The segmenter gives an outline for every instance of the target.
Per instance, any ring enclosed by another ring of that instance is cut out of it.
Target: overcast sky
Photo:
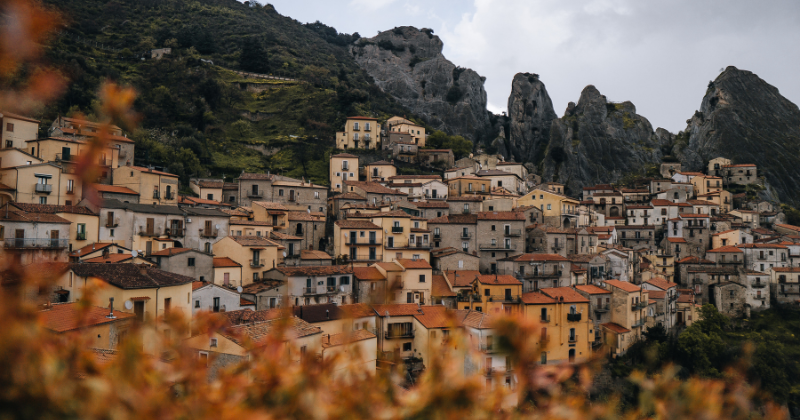
[[[795,103],[800,102],[800,0],[733,0],[715,1],[693,0],[652,1],[634,0],[476,0],[472,1],[440,0],[270,0],[278,12],[304,23],[318,20],[345,33],[357,32],[366,38],[397,26],[431,27],[444,43],[444,55],[456,65],[471,68],[487,78],[485,86],[491,112],[506,111],[512,77],[519,72],[538,73],[552,99],[556,113],[561,116],[569,101],[577,102],[582,88],[591,83],[611,101],[633,101],[639,114],[648,118],[655,128],[660,126],[676,132],[686,127],[685,122],[699,106],[708,82],[716,77],[722,68],[731,65],[754,72]]]

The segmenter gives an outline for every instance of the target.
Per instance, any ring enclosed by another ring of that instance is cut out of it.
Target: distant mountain
[[[701,170],[710,159],[721,156],[731,159],[735,163],[753,163],[757,165],[759,174],[765,176],[769,185],[780,200],[796,205],[800,204],[800,108],[781,95],[777,89],[753,73],[730,66],[709,84],[699,110],[688,120],[683,141],[677,141],[673,151],[690,170]]]

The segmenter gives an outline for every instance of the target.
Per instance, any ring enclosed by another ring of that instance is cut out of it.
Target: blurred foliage
[[[441,131],[435,131],[426,138],[426,148],[441,149],[451,149],[453,152],[456,160],[467,156],[473,152],[473,143],[470,141],[459,135],[451,136]]]

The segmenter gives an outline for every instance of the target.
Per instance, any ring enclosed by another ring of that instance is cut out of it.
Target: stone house
[[[428,228],[432,230],[433,248],[454,248],[467,253],[477,252],[477,227],[478,219],[477,214],[452,214],[450,215],[428,220]]]
[[[524,215],[517,212],[484,212],[477,213],[476,233],[480,260],[480,271],[490,273],[496,273],[497,267],[496,258],[504,258],[524,251],[524,237],[523,232],[525,225]]]
[[[431,256],[431,264],[436,271],[441,272],[445,271],[468,270],[478,271],[480,266],[480,258],[476,255],[468,253],[456,248],[451,247],[432,249]]]
[[[354,300],[359,303],[376,304],[386,303],[387,295],[389,289],[387,283],[387,276],[382,273],[377,267],[374,266],[370,267],[353,267],[354,285]]]
[[[106,200],[99,209],[101,223],[99,241],[104,242],[114,242],[135,250],[140,251],[147,257],[153,251],[161,249],[159,245],[160,240],[166,240],[178,247],[184,247],[185,235],[186,213],[178,207],[173,205],[140,204],[124,203],[117,200]]]
[[[213,312],[219,312],[234,311],[242,309],[242,299],[239,293],[234,290],[216,285],[212,283],[207,283],[200,281],[196,281],[192,283],[192,314],[193,316],[202,311]]]
[[[440,217],[450,215],[450,206],[447,202],[437,201],[420,201],[413,203],[420,213],[420,217],[427,219],[432,219]]]
[[[185,222],[186,229],[183,244],[186,248],[191,248],[202,250],[207,253],[211,253],[213,243],[230,233],[230,216],[218,209],[192,207],[194,208],[183,208],[186,217]]]
[[[705,265],[695,265],[697,266],[687,268],[687,275],[686,280],[682,279],[682,285],[686,286],[693,289],[695,297],[697,303],[705,304],[706,303],[713,303],[713,294],[712,285],[724,282],[734,282],[738,283],[740,274],[738,270],[732,267],[712,267]]]
[[[3,247],[0,251],[3,255],[15,258],[18,264],[26,265],[44,262],[67,262],[69,250],[69,237],[71,222],[64,218],[55,214],[26,212],[8,203],[0,209],[0,238],[4,240]]]
[[[593,340],[594,344],[602,344],[602,330],[601,325],[611,322],[610,305],[612,291],[590,284],[586,285],[577,285],[573,287],[577,292],[589,300],[589,315],[594,324],[594,336]]]
[[[372,162],[364,165],[364,170],[365,180],[368,182],[386,182],[389,178],[397,175],[397,168],[393,163],[381,160],[381,161]]]
[[[744,253],[744,257],[745,269],[762,272],[768,272],[773,268],[789,267],[789,249],[784,245],[780,244],[758,243],[750,243],[748,244],[742,244],[738,246]]]
[[[797,305],[800,301],[800,267],[775,267],[770,270],[770,294],[778,304],[784,304]]]
[[[745,316],[745,307],[747,287],[735,282],[720,282],[712,285],[713,295],[713,301],[719,312],[734,318],[739,318]]]
[[[654,299],[656,295],[652,292],[658,292],[657,294],[663,294],[657,303],[657,312],[663,314],[661,321],[666,330],[670,331],[676,326],[677,300],[679,295],[678,288],[678,284],[669,281],[663,278],[656,277],[642,283],[642,288],[648,290],[650,294],[650,298]]]
[[[770,305],[770,274],[747,270],[745,270],[742,277],[746,278],[745,284],[747,288],[746,302],[746,306],[755,311],[769,309]]]
[[[612,292],[610,310],[611,323],[602,325],[604,329],[604,342],[609,348],[611,355],[617,355],[624,354],[630,346],[641,339],[643,327],[646,322],[646,309],[648,305],[649,299],[647,290],[627,282],[616,280],[607,280],[603,282],[605,288]],[[626,329],[626,332],[618,332]]]
[[[451,149],[419,149],[417,155],[417,161],[424,166],[434,167],[449,168],[453,166],[455,162],[454,155]]]
[[[346,192],[351,192],[366,198],[368,204],[378,204],[386,202],[392,202],[406,199],[407,194],[384,186],[378,183],[372,182],[353,181],[347,180],[344,184],[346,188]]]
[[[572,285],[571,273],[572,269],[571,262],[562,256],[555,254],[540,254],[524,254],[498,259],[497,263],[499,267],[498,271],[500,274],[511,275],[522,281],[523,285],[523,292],[535,291],[543,288],[552,287],[566,287]]]
[[[315,249],[322,250],[327,249],[329,240],[325,232],[326,220],[325,213],[320,213],[301,211],[290,211],[288,214],[288,228],[286,234],[302,238],[300,242],[300,249],[312,250]]]
[[[187,276],[199,281],[208,282],[214,282],[214,273],[213,254],[190,248],[173,248],[175,247],[152,252],[149,256],[156,264],[159,269],[170,272]]]
[[[470,214],[476,213],[483,210],[483,203],[484,197],[479,195],[467,195],[455,197],[451,195],[447,198],[447,203],[449,207],[449,214],[453,215]]]
[[[745,185],[758,183],[757,165],[753,164],[732,164],[722,166],[722,175],[725,179],[727,183],[732,184]]]
[[[643,249],[651,250],[655,249],[655,230],[653,225],[642,225],[640,226],[616,226],[616,230],[618,231],[618,242],[624,247],[636,250]]]
[[[86,308],[81,308],[79,303],[75,302],[51,304],[38,312],[43,321],[43,327],[56,334],[73,334],[77,332],[88,346],[95,349],[115,350],[119,345],[121,340],[132,330],[135,317],[134,313],[122,312],[113,308],[93,306]],[[118,306],[122,306],[122,302],[117,302]]]
[[[227,257],[242,265],[242,278],[241,287],[261,279],[266,272],[282,264],[284,260],[282,254],[284,247],[277,243],[266,238],[247,236],[227,236],[213,244],[213,255],[217,257]]]
[[[354,303],[353,292],[353,268],[349,266],[339,265],[329,266],[283,267],[274,268],[264,273],[264,279],[280,282],[285,285],[285,297],[290,306],[312,305],[322,303],[337,303],[341,304]]]

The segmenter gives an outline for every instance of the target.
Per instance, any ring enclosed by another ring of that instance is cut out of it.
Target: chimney
[[[329,310],[326,309],[326,319],[328,319],[329,321],[330,317]]]
[[[110,313],[105,317],[111,319],[115,319],[116,317],[113,312],[113,305],[114,299],[115,298],[111,297],[109,299],[109,307]]]
[[[140,275],[147,276],[147,266],[144,264],[140,264],[139,267],[139,271]]]

